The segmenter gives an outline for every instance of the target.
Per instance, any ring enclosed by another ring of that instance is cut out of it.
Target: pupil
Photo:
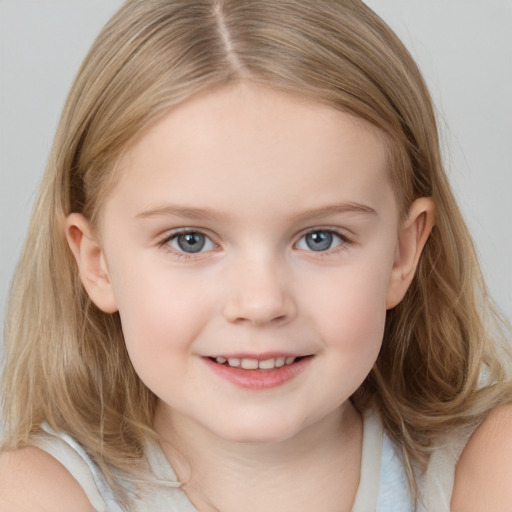
[[[332,243],[333,237],[331,233],[324,231],[317,232],[311,233],[306,236],[306,242],[309,248],[314,251],[323,251],[329,249]]]
[[[179,236],[177,241],[179,246],[183,251],[191,253],[199,252],[203,248],[205,244],[205,237],[198,233],[187,233]]]

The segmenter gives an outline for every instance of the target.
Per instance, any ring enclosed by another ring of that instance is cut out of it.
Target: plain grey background
[[[489,289],[507,318],[512,318],[512,118],[512,0],[367,0],[368,4],[386,20],[403,40],[419,63],[430,87],[438,112],[446,164],[459,201],[475,240]],[[94,37],[109,17],[121,4],[121,0],[0,0],[0,322],[3,326],[8,284],[23,241],[37,187],[45,166],[62,106],[73,78]]]

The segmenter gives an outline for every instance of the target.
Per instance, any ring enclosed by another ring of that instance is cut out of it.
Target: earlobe
[[[107,313],[113,313],[118,310],[117,303],[113,288],[111,283],[107,265],[101,246],[98,239],[90,225],[89,221],[82,215],[77,213],[72,213],[66,218],[65,225],[65,231],[68,244],[76,261],[81,281],[88,295],[98,308]]]
[[[389,284],[386,304],[387,310],[395,307],[403,298],[413,279],[422,251],[435,223],[435,204],[431,198],[423,197],[413,202],[406,220],[400,229],[398,236],[398,243],[394,262]]]

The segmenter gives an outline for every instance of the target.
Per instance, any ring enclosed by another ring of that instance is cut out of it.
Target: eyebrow
[[[200,208],[177,205],[163,205],[143,211],[137,214],[136,218],[144,219],[156,216],[170,216],[190,219],[195,220],[222,220],[227,216],[211,208]]]
[[[299,218],[313,218],[326,216],[339,213],[363,214],[366,215],[377,215],[376,210],[364,204],[352,202],[345,202],[343,203],[333,204],[318,208],[315,208],[300,212],[297,216]]]
[[[145,219],[157,216],[169,216],[189,219],[194,220],[210,220],[215,221],[224,220],[229,216],[225,213],[222,213],[214,209],[208,208],[201,208],[178,205],[163,205],[143,211],[137,214],[135,218]],[[342,213],[346,213],[370,215],[377,215],[377,212],[372,208],[364,204],[352,202],[344,202],[311,209],[299,212],[291,217],[298,219],[308,218],[309,219]]]

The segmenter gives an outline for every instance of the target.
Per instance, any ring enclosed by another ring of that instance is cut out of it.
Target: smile
[[[222,357],[216,357],[215,360],[217,363],[236,368],[242,368],[248,370],[272,370],[276,368],[280,368],[284,366],[293,364],[298,358],[294,356],[290,356],[286,357],[282,356],[281,357],[271,358],[261,360],[250,358],[242,358],[232,357],[228,358]]]
[[[203,359],[217,376],[238,387],[255,390],[263,390],[278,387],[299,376],[309,365],[313,359],[312,355],[301,356],[297,355],[266,355],[259,358],[234,355],[232,356],[222,356],[204,357]]]

